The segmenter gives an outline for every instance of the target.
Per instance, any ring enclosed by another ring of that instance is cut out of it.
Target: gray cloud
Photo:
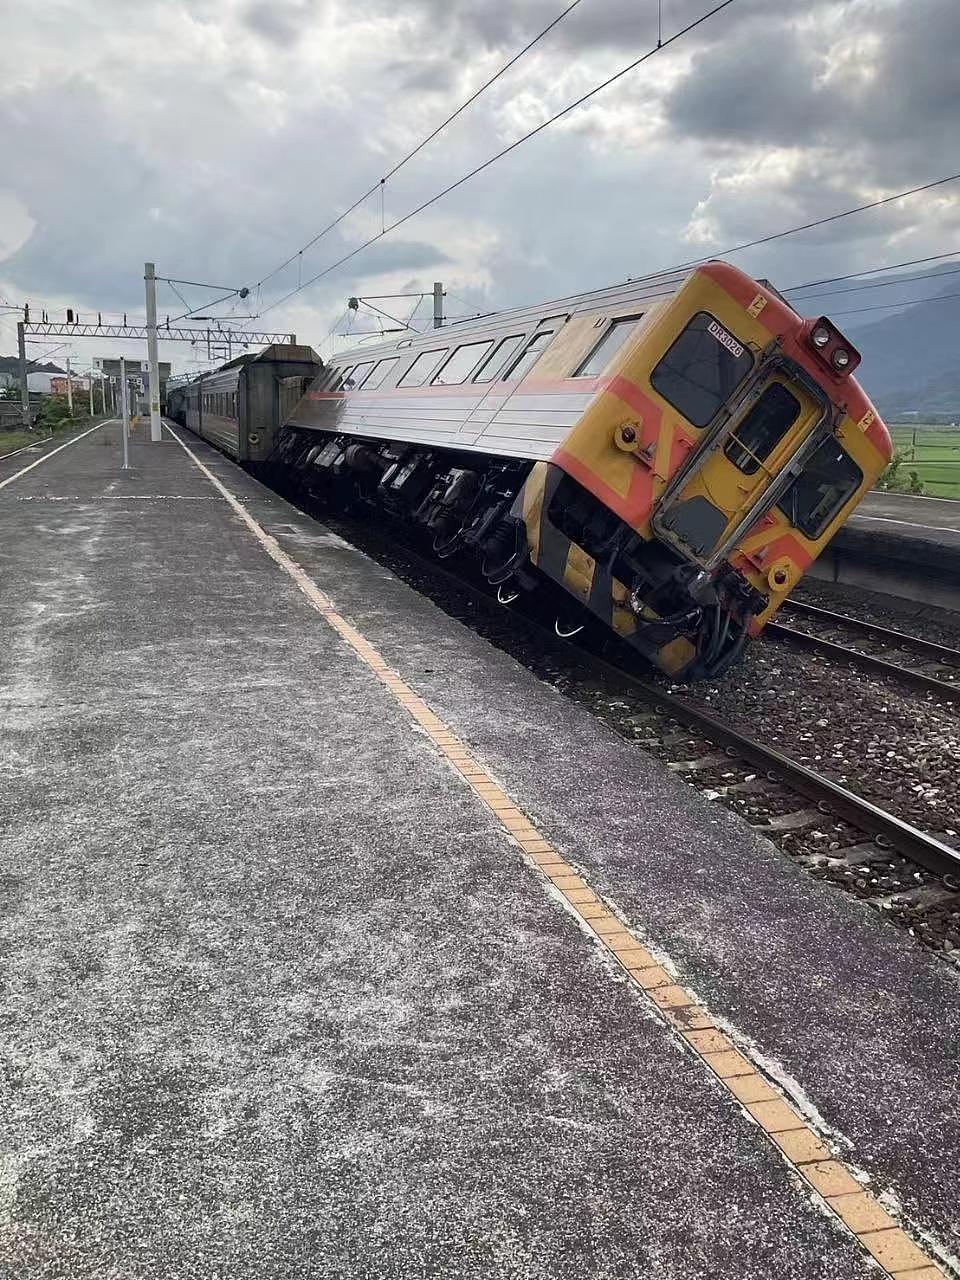
[[[241,20],[255,34],[277,46],[289,46],[301,36],[305,28],[312,24],[319,16],[317,0],[253,0],[241,10]]]
[[[77,47],[58,52],[37,15],[23,10],[7,18],[0,58],[0,129],[6,156],[0,179],[0,246],[27,220],[33,233],[0,262],[0,294],[92,309],[136,311],[141,305],[142,262],[153,258],[164,274],[251,285],[314,235],[562,8],[562,1],[368,0],[143,0],[132,32],[118,0],[71,0]],[[954,166],[960,8],[953,0],[813,0],[802,7],[742,0],[572,116],[268,316],[270,323],[320,340],[350,293],[426,288],[441,273],[462,310],[534,301],[670,265],[949,171]],[[387,185],[386,217],[398,217],[650,45],[655,38],[654,7],[626,0],[584,4]],[[960,227],[956,201],[926,198],[839,223],[737,258],[748,269],[783,283],[948,248]],[[376,198],[264,286],[265,305],[343,255],[380,227]],[[664,5],[666,36],[710,6],[708,0],[672,0]]]

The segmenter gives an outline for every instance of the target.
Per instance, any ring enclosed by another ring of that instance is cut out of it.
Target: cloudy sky
[[[320,347],[351,295],[428,289],[435,278],[446,282],[450,315],[534,301],[652,271],[958,171],[960,7],[956,0],[738,0],[556,125],[308,290],[275,307],[276,300],[380,229],[380,199],[373,198],[258,291],[257,284],[352,202],[562,9],[569,0],[118,0],[0,0],[0,302],[142,315],[142,262],[155,259],[159,274],[251,288],[265,328],[291,331]],[[395,219],[657,43],[657,0],[582,0],[572,14],[385,186],[386,221]],[[731,259],[782,286],[960,248],[960,182]],[[709,9],[715,0],[662,0],[664,38]],[[116,345],[75,342],[76,363],[116,352]],[[845,310],[886,300],[882,290],[840,298]],[[15,350],[14,324],[0,315],[0,354]],[[162,353],[188,369],[200,354],[171,346]],[[160,294],[160,318],[184,309],[167,289]],[[210,295],[187,290],[192,305]]]

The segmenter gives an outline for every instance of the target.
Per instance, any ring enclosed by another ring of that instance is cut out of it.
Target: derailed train
[[[274,434],[266,463],[270,478],[301,490],[380,506],[429,532],[438,557],[470,550],[504,600],[548,582],[561,590],[565,602],[557,631],[573,632],[586,617],[596,618],[667,673],[682,678],[714,677],[726,670],[770,618],[893,456],[890,435],[852,374],[860,357],[827,318],[804,319],[771,287],[722,262],[710,262],[684,274],[663,275],[343,353],[322,369]]]

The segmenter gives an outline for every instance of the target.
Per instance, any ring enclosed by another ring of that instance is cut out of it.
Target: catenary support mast
[[[155,265],[147,261],[144,268],[146,317],[149,377],[150,433],[151,442],[157,443],[161,440],[160,394],[157,337],[156,292]]]

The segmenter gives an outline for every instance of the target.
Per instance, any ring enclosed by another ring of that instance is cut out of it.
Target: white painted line
[[[915,529],[922,530],[944,532],[949,532],[960,535],[960,527],[934,526],[919,524],[913,521],[902,520],[888,517],[871,516],[856,512],[853,519],[885,523],[891,523]]]
[[[53,438],[52,434],[23,446],[6,454],[0,455],[0,461],[17,456],[21,453],[37,447],[41,444],[46,442]]]
[[[911,494],[886,491],[882,496],[884,501],[891,501],[895,503],[909,503],[915,501],[929,501],[939,503],[957,503],[960,499],[946,497],[941,495],[923,494]]]
[[[167,424],[162,424],[200,471],[210,482],[253,534],[267,553],[293,580],[297,586],[320,613],[329,614],[334,608],[331,599],[319,589],[303,568],[284,552],[277,541],[250,515],[242,504],[217,478]]]
[[[36,467],[47,461],[55,455],[79,441],[108,423],[102,422],[75,437],[71,440],[51,451],[6,479],[0,482],[0,489],[4,488]]]

